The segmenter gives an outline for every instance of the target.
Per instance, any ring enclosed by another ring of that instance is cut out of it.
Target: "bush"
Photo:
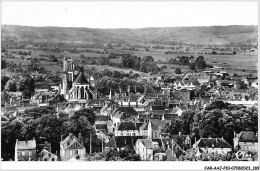
[[[180,68],[176,68],[175,70],[175,74],[181,74],[182,73]]]

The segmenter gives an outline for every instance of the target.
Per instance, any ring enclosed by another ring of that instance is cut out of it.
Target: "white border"
[[[137,162],[95,162],[91,161],[89,162],[84,162],[1,162],[1,170],[204,170],[205,166],[213,166],[211,167],[220,166],[224,167],[227,166],[231,167],[234,166],[250,166],[252,169],[252,166],[259,166],[259,161],[251,162],[226,162],[228,161],[222,162],[198,162],[186,161],[178,162],[174,161],[174,162],[169,161],[159,162],[143,162],[145,161]],[[236,0],[235,2],[258,2],[258,13],[260,17],[260,4],[259,0]],[[260,30],[259,23],[259,16],[258,18],[258,34]],[[198,0],[183,0],[188,1],[196,2]],[[0,4],[2,10],[2,0]],[[67,1],[65,0],[55,0],[58,1]],[[154,1],[152,0],[142,0],[145,1]],[[260,46],[258,43],[258,49],[259,50]],[[259,51],[258,51],[258,58],[260,53]],[[117,0],[109,0],[112,1],[119,1]],[[258,77],[260,75],[258,71]],[[258,142],[260,139],[258,136]],[[103,0],[97,0],[100,1],[105,1]],[[206,0],[200,0],[203,1],[208,1]],[[226,0],[219,0],[224,1]],[[1,39],[1,32],[0,37]],[[10,1],[16,1],[12,0]],[[2,14],[1,17],[2,20]],[[258,38],[259,41],[259,35]],[[259,127],[259,121],[258,124]],[[94,0],[89,0],[92,1]],[[135,1],[137,0],[132,0]],[[155,0],[158,1],[160,0]],[[166,1],[168,0],[163,0]],[[1,44],[0,47],[1,49]]]

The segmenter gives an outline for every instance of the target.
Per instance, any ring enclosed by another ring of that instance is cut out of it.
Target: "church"
[[[71,58],[64,58],[63,65],[62,81],[61,88],[61,93],[65,98],[68,102],[83,103],[87,103],[87,101],[93,99],[97,99],[97,92],[93,87],[91,83],[92,79],[89,78],[91,77],[86,78],[84,74],[84,70],[79,67],[77,70]]]

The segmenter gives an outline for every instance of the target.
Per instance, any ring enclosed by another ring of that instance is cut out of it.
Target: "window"
[[[47,159],[44,159],[44,161],[47,161]]]
[[[26,152],[22,151],[22,156],[25,156],[25,153]]]
[[[32,153],[33,152],[29,151],[29,156],[32,156]]]
[[[70,142],[67,142],[67,146],[71,145],[70,144]]]
[[[55,161],[55,158],[52,158],[52,161]]]
[[[121,136],[123,136],[123,133],[121,133]]]
[[[78,154],[78,150],[75,150],[75,154]]]

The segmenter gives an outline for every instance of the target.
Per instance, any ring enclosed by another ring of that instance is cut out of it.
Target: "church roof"
[[[88,84],[89,83],[82,72],[80,72],[77,76],[73,83],[76,84]]]

